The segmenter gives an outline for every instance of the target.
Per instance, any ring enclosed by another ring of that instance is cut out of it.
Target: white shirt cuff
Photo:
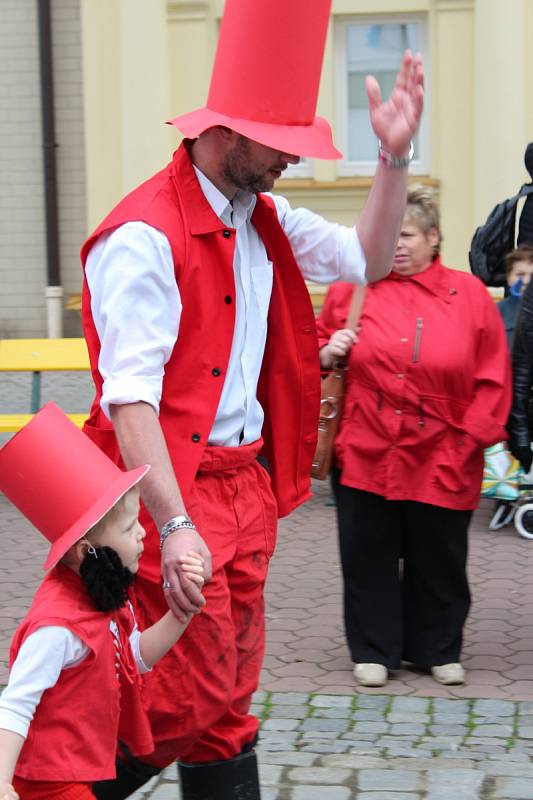
[[[107,418],[111,419],[109,405],[122,405],[140,402],[144,402],[152,406],[156,414],[159,414],[159,407],[162,385],[162,380],[157,377],[153,378],[145,377],[123,377],[104,380],[102,397],[100,404],[103,411]]]

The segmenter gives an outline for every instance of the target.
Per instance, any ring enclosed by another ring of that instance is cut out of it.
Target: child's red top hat
[[[324,118],[315,116],[321,70],[331,4],[331,0],[226,0],[206,107],[177,117],[171,121],[187,138],[195,138],[210,127],[221,125],[265,145],[292,155],[330,159],[341,158],[341,153],[334,147],[330,125]]]
[[[61,559],[70,547],[83,537],[130,488],[139,482],[149,469],[148,464],[126,472],[118,467],[74,425],[56,404],[48,403],[16,434],[0,450],[0,488],[19,510],[33,523],[52,545],[43,569],[49,569]]]

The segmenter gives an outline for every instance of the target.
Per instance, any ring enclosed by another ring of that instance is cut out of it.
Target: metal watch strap
[[[186,515],[179,515],[172,518],[165,523],[161,529],[160,534],[160,547],[162,548],[167,538],[172,534],[181,529],[187,529],[196,530],[196,527],[190,517]]]
[[[380,161],[390,168],[395,169],[407,168],[412,159],[414,154],[414,146],[412,140],[410,143],[409,151],[407,155],[403,157],[399,157],[383,149],[381,141],[378,141],[378,157]]]

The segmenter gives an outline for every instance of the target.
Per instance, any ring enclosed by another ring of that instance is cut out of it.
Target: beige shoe
[[[356,663],[353,672],[355,678],[359,685],[369,687],[378,687],[383,686],[387,683],[388,673],[386,667],[380,664],[374,663]]]
[[[431,670],[432,675],[435,681],[443,685],[457,685],[464,684],[465,680],[465,671],[461,664],[456,662],[432,667]]]

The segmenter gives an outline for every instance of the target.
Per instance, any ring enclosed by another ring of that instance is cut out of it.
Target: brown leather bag
[[[331,467],[334,443],[342,415],[346,368],[346,357],[335,362],[332,368],[322,380],[321,389],[321,396],[317,444],[311,470],[311,476],[316,479],[323,480],[327,478]],[[366,288],[362,286],[355,286],[345,327],[356,330],[362,310]]]

